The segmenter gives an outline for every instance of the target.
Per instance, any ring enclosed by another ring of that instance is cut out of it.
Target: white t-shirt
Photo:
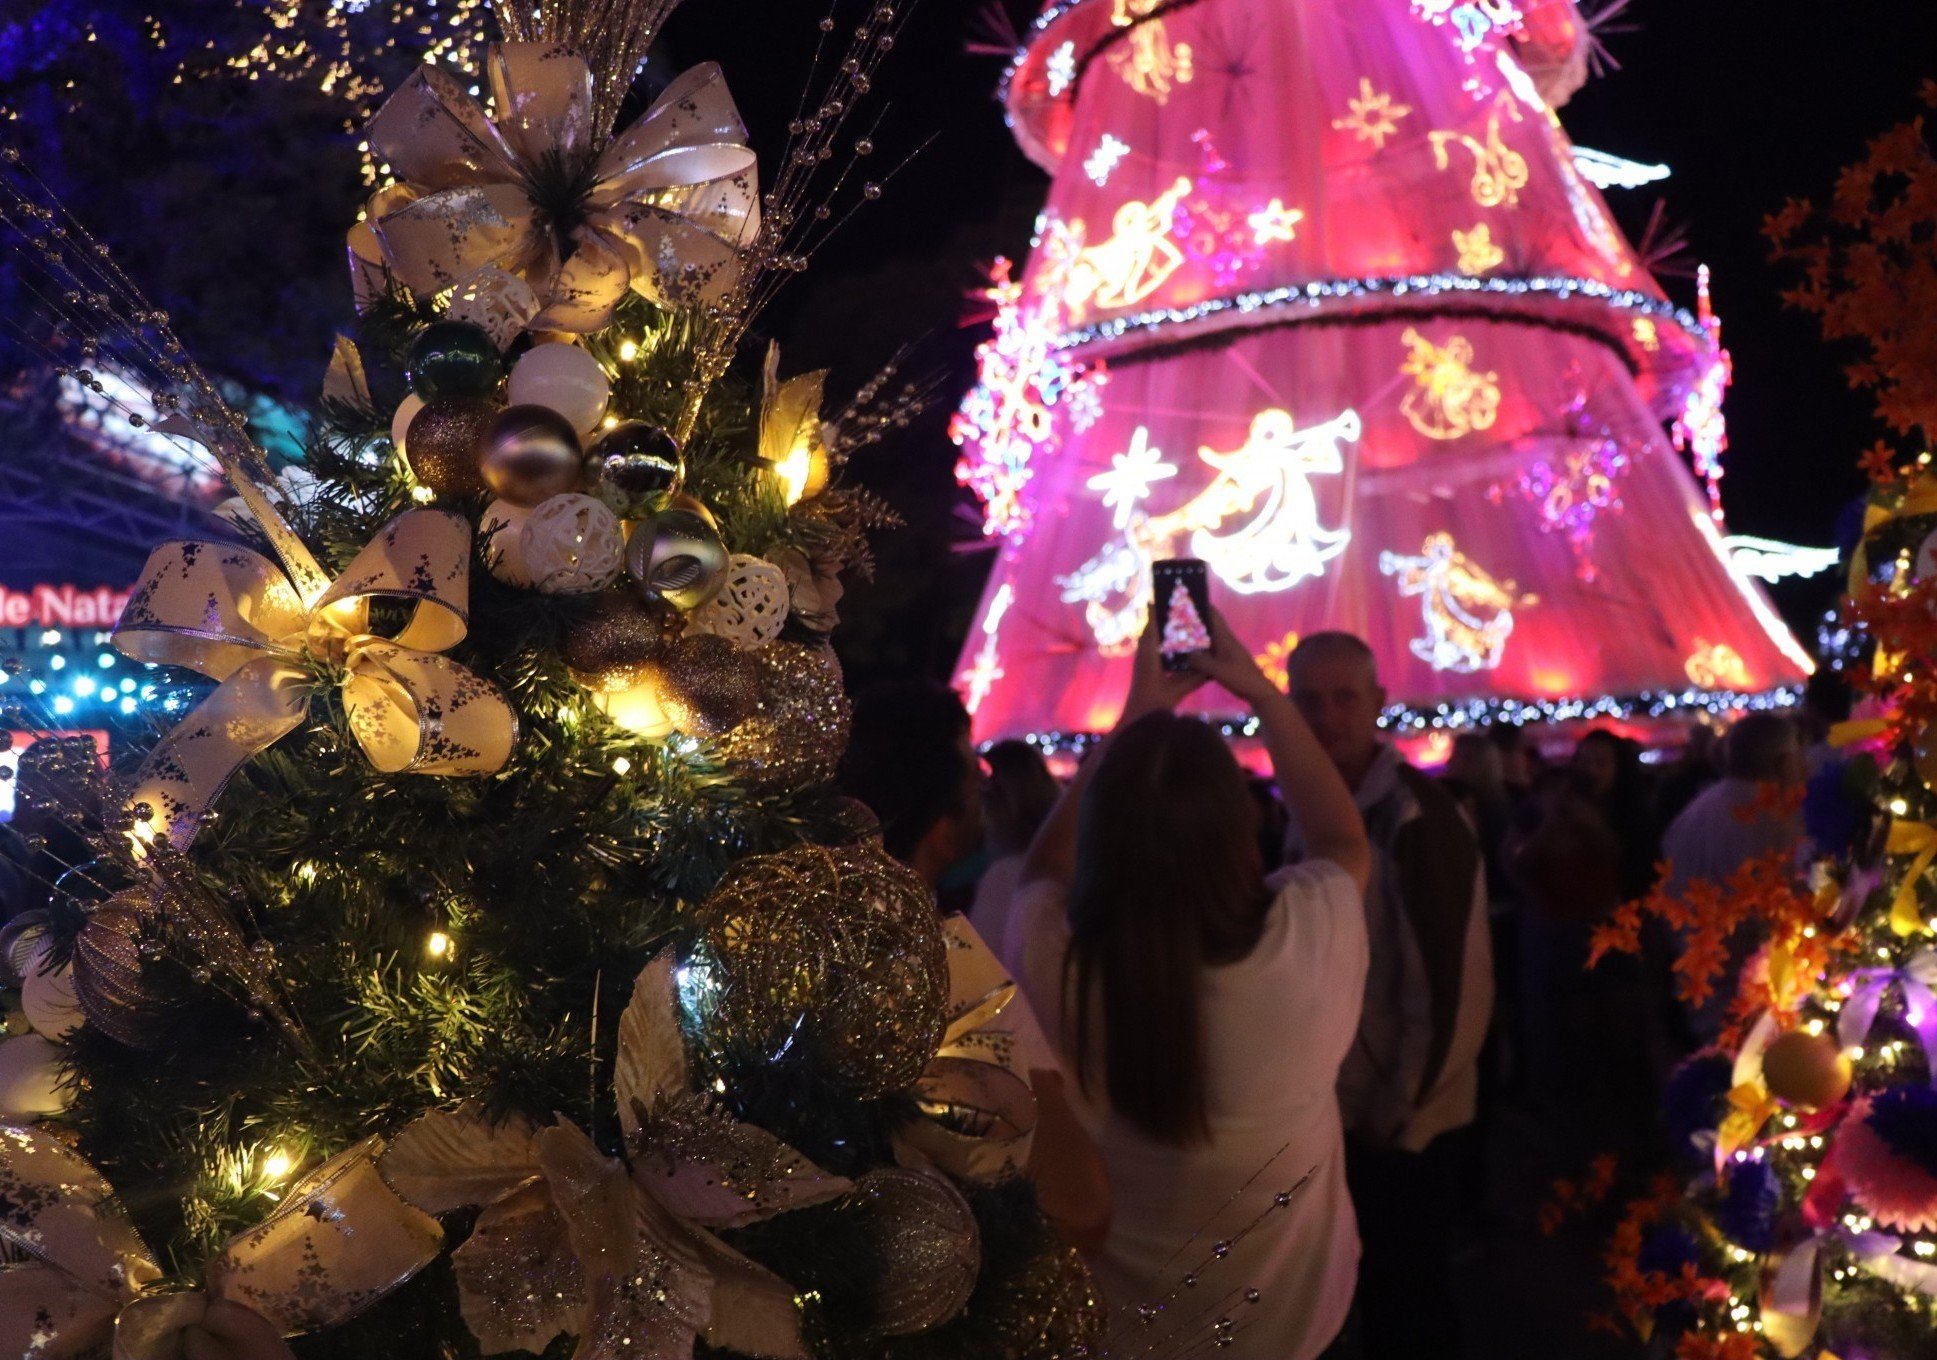
[[[995,857],[988,865],[979,881],[968,916],[979,934],[1012,975],[1020,970],[1019,941],[1016,925],[1018,918],[1016,891],[1025,858],[1023,853]]]
[[[1063,885],[1038,881],[1023,890],[1016,905],[1026,935],[1020,982],[1066,1062],[1072,1106],[1107,1162],[1114,1216],[1097,1272],[1120,1344],[1153,1338],[1136,1320],[1136,1308],[1176,1295],[1165,1319],[1150,1325],[1160,1333],[1209,1306],[1199,1325],[1226,1314],[1237,1324],[1232,1360],[1312,1360],[1332,1342],[1348,1315],[1356,1283],[1360,1239],[1346,1182],[1336,1082],[1358,1025],[1369,959],[1361,896],[1351,877],[1331,861],[1315,860],[1284,870],[1269,881],[1274,895],[1260,940],[1245,960],[1204,970],[1200,1002],[1209,1140],[1181,1148],[1157,1143],[1111,1112],[1098,1074],[1087,1094],[1074,1082],[1073,1026],[1065,1023],[1060,992],[1069,937]],[[1262,1217],[1251,1233],[1211,1265],[1212,1247]],[[1310,1180],[1280,1209],[1272,1201],[1309,1172]],[[1198,1274],[1195,1288],[1180,1288],[1184,1274]]]

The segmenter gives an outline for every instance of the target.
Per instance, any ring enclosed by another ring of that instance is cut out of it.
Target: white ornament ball
[[[789,585],[783,569],[749,554],[735,553],[730,556],[727,583],[718,595],[692,612],[687,630],[722,636],[744,650],[777,640],[789,613]]]
[[[508,406],[537,405],[553,410],[566,419],[581,436],[597,428],[606,411],[610,395],[610,382],[597,360],[587,350],[568,342],[551,342],[535,345],[514,364],[509,377],[507,392]]]
[[[45,943],[25,970],[21,991],[22,1011],[30,1026],[41,1035],[54,1040],[62,1039],[85,1023],[85,1015],[78,1002],[70,970],[65,966],[43,971],[50,958]]]
[[[65,1085],[60,1067],[63,1049],[39,1034],[27,1034],[0,1041],[0,1119],[8,1122],[31,1121],[59,1114],[66,1110],[71,1100],[71,1089]]]
[[[489,505],[480,520],[478,534],[481,553],[488,571],[498,580],[515,587],[528,588],[534,583],[525,561],[522,537],[524,529],[532,513],[532,508],[497,499]]]
[[[406,440],[406,432],[412,420],[424,407],[425,401],[414,393],[409,393],[401,401],[393,417],[391,428],[391,436],[395,450],[400,456],[405,452]]]
[[[537,591],[552,594],[578,594],[599,591],[616,579],[623,566],[626,539],[618,516],[596,498],[579,493],[566,493],[549,498],[530,510],[519,539],[524,568]]]

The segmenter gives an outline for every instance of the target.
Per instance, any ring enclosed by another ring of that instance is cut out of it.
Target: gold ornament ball
[[[677,731],[709,739],[726,733],[754,714],[760,701],[762,670],[752,658],[724,638],[707,634],[683,637],[649,668],[649,679],[655,686],[662,709]]]
[[[847,744],[852,710],[845,692],[839,663],[831,649],[823,645],[775,642],[750,652],[760,671],[760,701],[755,713],[721,739],[719,754],[741,779],[757,787],[806,787],[831,781]]]
[[[1809,1112],[1833,1106],[1849,1092],[1853,1077],[1851,1061],[1830,1036],[1791,1030],[1771,1041],[1763,1056],[1764,1080],[1772,1095],[1789,1105]]]
[[[807,1074],[866,1100],[909,1088],[935,1053],[943,1031],[948,990],[946,950],[933,900],[920,879],[873,844],[836,848],[808,845],[739,860],[699,909],[700,930],[687,963],[689,983],[681,992],[691,1028],[703,1046],[729,1067],[765,1066],[780,1061],[807,1064]]]
[[[886,1267],[870,1288],[874,1332],[886,1336],[916,1335],[933,1329],[958,1316],[972,1294],[981,1268],[981,1242],[976,1218],[959,1192],[939,1174],[888,1166],[865,1174],[857,1183],[851,1202],[863,1220],[876,1257]]]
[[[1109,1316],[1088,1266],[1074,1248],[1055,1247],[1034,1258],[1019,1273],[1000,1282],[1002,1286],[988,1292],[990,1322],[1002,1340],[1004,1352],[1018,1360],[1068,1360],[1077,1356],[1101,1356]]]
[[[694,497],[677,495],[662,513],[638,523],[627,546],[626,568],[644,591],[660,596],[683,611],[695,610],[715,597],[727,583],[730,559],[711,511]]]
[[[615,590],[599,595],[590,614],[568,627],[561,650],[565,663],[584,687],[602,693],[614,693],[646,683],[653,667],[677,635],[680,624],[676,612],[662,602],[644,599],[629,590]]]
[[[480,452],[498,416],[498,409],[485,399],[456,397],[428,401],[410,421],[405,434],[405,458],[415,478],[442,498],[465,499],[481,495],[486,489],[479,470]]]
[[[525,405],[507,408],[497,418],[484,445],[480,469],[483,480],[495,494],[515,504],[534,506],[554,496],[576,491],[582,479],[582,455],[575,432],[567,418],[544,406]]]

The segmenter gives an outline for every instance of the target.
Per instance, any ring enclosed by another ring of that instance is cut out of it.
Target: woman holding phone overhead
[[[1026,857],[1017,911],[1024,916],[1023,984],[1075,1075],[1074,1104],[1108,1164],[1114,1216],[1097,1265],[1117,1340],[1168,1352],[1229,1316],[1232,1356],[1268,1360],[1314,1360],[1339,1342],[1350,1312],[1359,1255],[1333,1084],[1356,1029],[1367,962],[1362,896],[1370,859],[1365,834],[1348,790],[1294,708],[1207,604],[1210,647],[1178,660],[1161,654],[1161,600],[1140,646],[1122,718],[1063,795]],[[1241,767],[1213,727],[1173,713],[1176,704],[1208,679],[1253,710],[1285,798],[1310,832],[1311,858],[1266,878],[1255,833],[1256,808]],[[1153,1320],[1139,1322],[1138,1307],[1168,1300]]]

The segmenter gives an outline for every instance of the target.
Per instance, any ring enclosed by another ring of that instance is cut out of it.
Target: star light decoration
[[[1372,142],[1375,150],[1383,150],[1385,139],[1398,131],[1398,123],[1412,112],[1411,106],[1397,103],[1391,94],[1375,90],[1369,78],[1360,77],[1358,95],[1347,100],[1348,115],[1333,120],[1332,127],[1337,130],[1352,132],[1356,140]]]
[[[979,379],[949,424],[949,436],[963,451],[955,470],[958,482],[972,490],[984,504],[986,534],[1008,536],[1020,533],[1029,521],[1025,493],[1033,477],[1032,460],[1038,448],[1053,441],[1054,410],[1065,409],[1072,425],[1080,431],[1093,423],[1100,410],[1094,389],[1106,380],[1102,364],[1085,365],[1057,355],[1049,348],[1056,329],[1053,297],[1024,300],[1022,285],[1011,278],[1009,261],[998,258],[990,272],[991,283],[980,295],[995,304],[994,335],[976,349]]]
[[[1173,234],[1195,266],[1209,271],[1216,288],[1228,289],[1260,268],[1264,259],[1247,212],[1254,202],[1247,181],[1232,173],[1231,163],[1219,153],[1209,130],[1200,128],[1191,135],[1201,160],[1193,191],[1180,202],[1173,217]]]
[[[1712,345],[1711,355],[1700,376],[1685,397],[1683,411],[1674,422],[1671,433],[1677,448],[1688,452],[1709,496],[1711,518],[1719,524],[1723,518],[1720,497],[1724,454],[1728,447],[1727,425],[1722,403],[1732,379],[1732,361],[1728,350],[1721,346],[1721,322],[1712,309],[1709,266],[1701,265],[1697,277],[1699,323]]]
[[[1119,530],[1127,528],[1140,503],[1148,497],[1155,482],[1177,476],[1177,468],[1164,462],[1162,451],[1149,443],[1148,428],[1138,425],[1125,452],[1112,455],[1112,468],[1089,478],[1086,483],[1089,488],[1101,492],[1103,505],[1113,510],[1113,527]]]
[[[1307,216],[1302,210],[1286,208],[1281,199],[1273,196],[1264,207],[1249,214],[1247,218],[1255,243],[1261,246],[1274,241],[1289,243],[1295,239],[1296,226]]]
[[[1129,145],[1109,133],[1105,133],[1082,165],[1086,174],[1097,187],[1105,187],[1111,173],[1130,151]]]
[[[1591,556],[1596,522],[1603,513],[1620,513],[1619,484],[1630,463],[1629,454],[1608,426],[1591,411],[1587,392],[1575,391],[1564,407],[1565,432],[1554,440],[1551,455],[1537,458],[1511,482],[1496,483],[1487,489],[1488,500],[1498,505],[1510,496],[1535,505],[1539,530],[1564,535],[1575,557],[1577,578],[1589,584],[1599,577]],[[1707,525],[1706,514],[1698,516]]]
[[[1006,672],[1000,664],[997,649],[999,628],[1014,599],[1013,584],[1004,581],[992,598],[979,630],[984,638],[972,664],[960,677],[964,705],[972,716],[992,690],[996,682],[1005,677]]]
[[[1412,14],[1434,25],[1450,25],[1457,33],[1461,51],[1471,53],[1492,35],[1505,36],[1517,31],[1523,25],[1525,16],[1510,0],[1412,0]]]
[[[1073,41],[1065,41],[1051,53],[1045,68],[1047,86],[1050,97],[1059,97],[1074,83],[1077,71]]]

